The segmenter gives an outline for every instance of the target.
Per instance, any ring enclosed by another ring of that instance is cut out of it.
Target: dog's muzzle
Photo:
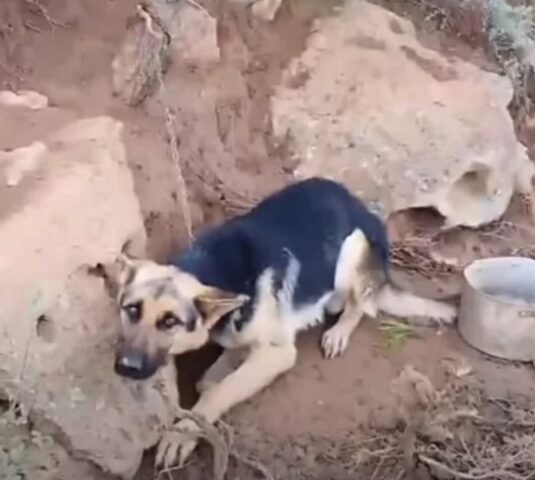
[[[121,376],[135,380],[142,380],[147,379],[153,375],[158,368],[159,364],[156,360],[151,360],[146,353],[138,349],[125,347],[118,351],[115,362],[115,372]]]

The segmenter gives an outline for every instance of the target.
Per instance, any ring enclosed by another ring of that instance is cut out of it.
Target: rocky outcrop
[[[361,0],[349,0],[337,16],[320,21],[309,39],[307,49],[288,66],[283,83],[276,90],[271,102],[273,129],[280,142],[288,140],[290,149],[301,163],[294,173],[298,177],[321,175],[341,180],[385,214],[410,207],[433,207],[446,217],[448,225],[479,226],[503,215],[515,190],[527,191],[530,187],[533,168],[522,146],[518,144],[507,106],[512,96],[512,88],[508,79],[456,58],[448,58],[421,45],[411,23],[377,6]]]
[[[122,123],[107,117],[97,117],[74,122],[59,131],[39,140],[37,148],[24,148],[0,153],[0,386],[30,411],[36,425],[40,425],[75,458],[85,460],[112,474],[130,478],[138,467],[144,450],[158,441],[161,425],[168,422],[168,409],[155,385],[149,385],[141,391],[119,378],[113,371],[113,352],[120,322],[112,300],[106,292],[102,279],[92,273],[91,267],[113,261],[127,240],[135,239],[142,248],[144,241],[144,227],[121,137]]]

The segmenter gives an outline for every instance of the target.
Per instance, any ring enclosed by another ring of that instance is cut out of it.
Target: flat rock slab
[[[108,472],[127,478],[131,477],[139,465],[143,450],[158,441],[160,426],[169,420],[165,402],[154,385],[149,385],[141,392],[121,379],[113,372],[113,352],[119,326],[118,314],[101,278],[89,273],[89,267],[113,261],[127,240],[134,239],[144,244],[144,227],[121,137],[123,124],[108,117],[96,117],[73,122],[57,132],[37,140],[33,147],[0,153],[0,335],[0,387],[9,391],[29,409],[38,423],[45,426],[76,458],[88,460]]]
[[[508,79],[458,59],[448,58],[421,45],[411,23],[382,8],[360,0],[349,0],[336,16],[318,21],[303,54],[290,63],[271,101],[273,131],[280,142],[289,141],[289,149],[301,162],[295,173],[298,178],[319,175],[341,180],[385,214],[405,208],[431,206],[437,208],[446,218],[449,225],[479,226],[503,215],[514,190],[528,190],[533,168],[523,148],[517,141],[507,106],[512,96],[512,88]]]

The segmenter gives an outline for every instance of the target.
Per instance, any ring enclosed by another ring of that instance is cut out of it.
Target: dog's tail
[[[457,316],[457,308],[450,302],[455,296],[440,301],[424,298],[407,291],[399,286],[392,277],[391,246],[384,226],[371,237],[370,245],[376,261],[379,265],[384,275],[384,283],[378,292],[374,303],[376,310],[401,318],[405,318],[409,321],[428,324],[435,322],[446,324],[452,324]]]
[[[380,289],[377,294],[376,301],[376,306],[378,310],[396,317],[405,318],[410,322],[418,319],[417,323],[435,323],[452,324],[457,316],[457,308],[449,302],[423,298],[412,293],[401,289],[389,279]]]
[[[457,315],[457,308],[448,301],[439,301],[420,297],[399,287],[393,279],[391,272],[391,246],[385,226],[378,218],[376,220],[368,222],[365,237],[367,244],[362,242],[358,250],[353,243],[351,248],[356,249],[352,254],[358,258],[365,258],[366,247],[369,246],[375,261],[384,275],[384,279],[381,286],[376,290],[375,298],[370,303],[369,313],[383,312],[399,318],[404,318],[413,323],[428,324],[434,323],[453,324]],[[361,270],[360,275],[365,274]]]

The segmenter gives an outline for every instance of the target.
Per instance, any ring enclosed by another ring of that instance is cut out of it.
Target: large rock
[[[459,59],[447,58],[420,45],[411,23],[379,7],[362,0],[348,0],[338,15],[318,22],[303,54],[292,62],[286,70],[283,83],[276,89],[271,101],[273,129],[280,142],[290,138],[290,149],[302,162],[294,173],[299,177],[321,175],[341,180],[369,201],[375,201],[384,214],[404,208],[433,206],[446,217],[449,225],[477,226],[498,218],[505,210],[515,189],[526,191],[531,187],[532,167],[523,148],[517,142],[507,106],[512,96],[512,88],[508,80]]]
[[[112,76],[114,93],[128,105],[137,106],[160,87],[159,83],[166,71],[173,56],[179,59],[180,63],[191,64],[196,67],[213,64],[219,61],[220,55],[216,31],[217,27],[215,19],[209,15],[207,11],[187,2],[169,2],[165,0],[151,0],[146,3],[144,8],[136,8],[137,16],[131,19],[122,45],[112,63]]]
[[[90,273],[88,267],[113,261],[127,240],[138,239],[138,246],[144,244],[144,229],[121,137],[122,124],[110,118],[100,117],[78,121],[41,140],[37,148],[22,149],[0,154],[0,339],[0,388],[9,391],[31,411],[36,422],[59,440],[75,458],[87,460],[108,472],[129,479],[139,465],[143,451],[157,441],[161,425],[169,421],[169,410],[154,384],[139,393],[113,373],[113,350],[120,323],[112,300],[106,293],[102,279]],[[18,172],[15,182],[5,183],[13,171]],[[23,161],[24,168],[16,168],[18,161]]]

